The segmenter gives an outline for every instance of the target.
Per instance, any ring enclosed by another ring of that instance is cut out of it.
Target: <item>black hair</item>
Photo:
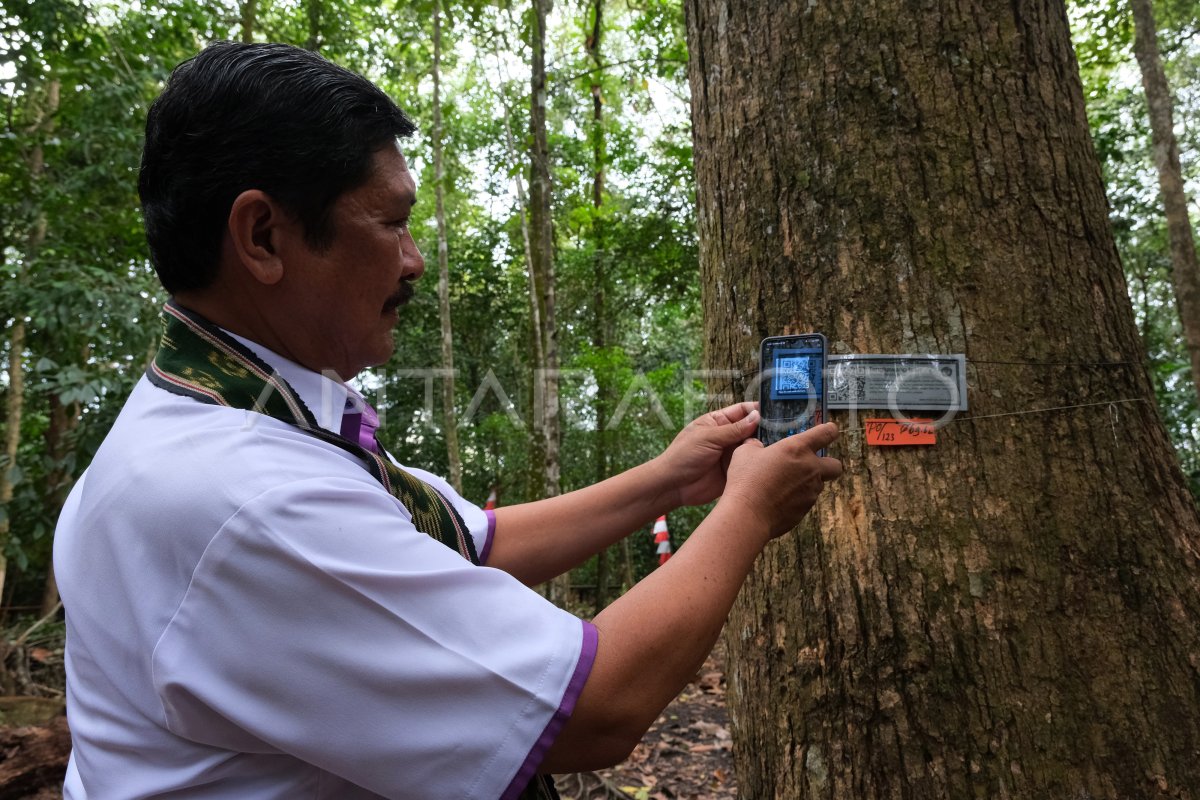
[[[152,262],[165,289],[170,293],[207,287],[216,277],[221,243],[233,201],[245,190],[258,189],[268,194],[300,222],[308,244],[321,250],[334,240],[329,211],[339,196],[367,182],[377,150],[415,131],[415,125],[387,95],[368,80],[309,51],[282,44],[216,42],[176,67],[162,93],[149,109],[139,180],[139,191]]]

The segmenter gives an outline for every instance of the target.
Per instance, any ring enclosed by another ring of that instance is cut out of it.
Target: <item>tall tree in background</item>
[[[252,43],[254,40],[254,32],[256,24],[257,10],[257,0],[242,0],[240,7],[240,41],[243,43]]]
[[[594,403],[595,425],[595,481],[599,482],[609,477],[607,437],[607,413],[611,391],[604,356],[608,343],[606,297],[606,231],[602,215],[605,187],[606,150],[603,114],[604,102],[602,81],[604,69],[601,45],[604,28],[604,0],[589,0],[587,7],[588,24],[585,35],[585,50],[591,65],[589,85],[592,113],[588,127],[592,159],[592,213],[589,234],[593,250],[591,343],[600,364],[593,372],[596,388]],[[609,579],[609,554],[606,548],[597,555],[595,608],[597,612],[607,606],[607,587]],[[627,541],[623,540],[622,546],[627,550]]]
[[[754,0],[733,11],[719,0],[687,0],[707,366],[753,372],[758,338],[786,331],[823,330],[840,352],[963,352],[972,362],[970,412],[940,431],[934,448],[867,448],[856,430],[847,430],[837,450],[846,474],[828,489],[808,524],[767,551],[743,592],[728,627],[731,707],[742,792],[754,798],[1013,797],[1196,797],[1200,766],[1200,520],[1156,413],[1111,232],[1062,2],[1021,0],[1006,4],[950,0],[920,8],[895,0],[829,4],[795,0]]]
[[[1149,112],[1154,159],[1159,181],[1160,192],[1166,217],[1174,288],[1185,341],[1190,359],[1193,385],[1200,396],[1200,271],[1180,160],[1179,148],[1174,129],[1172,97],[1159,53],[1154,15],[1151,0],[1129,0],[1135,31],[1134,51],[1140,68]]]
[[[312,52],[320,52],[322,43],[321,35],[322,31],[322,15],[321,0],[305,0],[305,9],[308,26],[308,35],[303,47]]]
[[[531,32],[532,50],[531,77],[529,216],[531,253],[530,276],[536,279],[536,294],[541,330],[533,333],[542,339],[543,362],[535,372],[535,424],[540,423],[542,436],[543,496],[552,497],[561,493],[558,335],[556,325],[556,288],[554,262],[554,234],[551,196],[552,186],[546,122],[547,91],[545,59],[546,37],[546,20],[551,0],[533,0]],[[551,599],[561,603],[569,591],[570,580],[568,575],[554,580],[550,593]]]
[[[433,63],[432,68],[433,90],[432,108],[433,114],[432,143],[435,177],[435,208],[437,231],[438,291],[442,367],[447,373],[442,383],[443,425],[446,442],[450,482],[457,492],[462,493],[462,470],[458,434],[458,425],[454,399],[454,375],[453,338],[449,286],[449,264],[445,202],[442,103],[441,93],[442,5],[441,0],[434,0],[433,15]]]

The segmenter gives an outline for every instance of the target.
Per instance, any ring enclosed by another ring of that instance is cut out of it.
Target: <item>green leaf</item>
[[[14,464],[7,470],[6,479],[11,486],[15,486],[20,483],[24,477],[24,473],[20,466],[16,464]]]

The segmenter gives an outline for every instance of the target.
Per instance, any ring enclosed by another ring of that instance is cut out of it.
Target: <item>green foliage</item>
[[[1200,498],[1200,415],[1173,291],[1168,240],[1151,147],[1150,126],[1139,68],[1133,56],[1133,23],[1125,0],[1090,0],[1069,5],[1093,139],[1102,165],[1111,208],[1110,217],[1124,268],[1159,408],[1196,495]],[[1161,0],[1154,4],[1159,44],[1175,99],[1175,119],[1185,177],[1194,195],[1200,184],[1200,91],[1200,45],[1195,35],[1200,28],[1200,8],[1195,3]]]
[[[51,485],[59,474],[73,481],[86,465],[151,354],[162,295],[147,261],[135,188],[145,110],[173,66],[213,39],[240,38],[242,5],[234,0],[181,0],[132,6],[112,0],[0,0],[0,84],[6,111],[0,146],[0,306],[5,312],[4,357],[15,320],[27,325],[25,406],[17,464],[3,467],[18,478],[5,551],[25,577],[16,580],[18,604],[36,602],[60,497]],[[563,489],[577,488],[655,456],[690,418],[708,409],[700,370],[697,254],[682,9],[674,0],[605,0],[598,67],[586,45],[592,3],[564,0],[550,20],[548,127],[552,153],[563,415]],[[443,141],[456,374],[454,380],[467,497],[480,502],[498,485],[502,505],[537,497],[532,329],[524,236],[515,180],[527,174],[529,20],[521,3],[446,0],[443,10]],[[403,314],[393,361],[361,379],[401,460],[444,474],[447,466],[441,411],[439,332],[431,143],[432,1],[374,4],[342,0],[257,0],[253,38],[307,45],[379,82],[413,116],[422,132],[403,146],[421,186],[412,227],[429,261],[429,273]],[[1187,467],[1200,482],[1197,409],[1188,381],[1167,275],[1165,240],[1148,146],[1148,130],[1123,3],[1101,0],[1072,7],[1094,135],[1109,185],[1117,234],[1161,407]],[[1197,7],[1183,0],[1159,2],[1168,72],[1177,90],[1186,166],[1197,182]],[[47,446],[53,400],[79,421],[67,431],[65,456],[52,459]],[[631,541],[639,576],[657,564],[648,527]],[[703,517],[703,508],[673,513],[670,524],[676,547]],[[53,80],[62,88],[52,126],[38,125]],[[603,170],[602,204],[592,198],[598,156]],[[34,175],[30,159],[40,145],[46,168]],[[601,122],[593,121],[593,91],[602,98]],[[584,583],[594,579],[594,563],[577,576]],[[45,239],[29,246],[42,219]],[[0,393],[9,391],[8,373],[0,373]]]
[[[25,361],[26,385],[18,466],[22,475],[8,513],[12,530],[4,551],[21,571],[33,564],[40,581],[61,496],[46,478],[64,472],[70,477],[82,470],[112,417],[110,398],[123,396],[142,367],[156,330],[157,285],[149,268],[137,208],[135,185],[144,110],[170,66],[193,49],[195,13],[153,14],[126,11],[119,22],[113,10],[102,5],[41,1],[3,3],[0,85],[9,112],[0,149],[0,200],[8,211],[0,220],[5,275],[0,294],[7,329],[22,319],[27,327]],[[50,459],[42,441],[49,423],[46,409],[51,400],[72,408],[67,456],[58,463]]]

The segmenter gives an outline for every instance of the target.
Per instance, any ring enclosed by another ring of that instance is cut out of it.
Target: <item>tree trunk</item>
[[[69,494],[73,481],[72,476],[73,470],[69,460],[72,445],[71,436],[81,419],[82,403],[75,402],[67,406],[61,402],[58,395],[52,392],[49,396],[49,409],[48,422],[44,436],[46,457],[50,465],[45,482],[44,491],[45,505],[51,517],[57,518]],[[56,609],[60,599],[52,562],[45,576],[40,616],[50,615]],[[91,343],[83,347],[81,363],[86,365],[91,355]]]
[[[308,23],[308,37],[304,46],[308,50],[312,52],[319,52],[320,48],[321,13],[320,0],[307,0],[305,5]]]
[[[12,512],[10,506],[14,495],[17,457],[19,450],[24,401],[24,366],[26,327],[23,317],[19,313],[13,322],[9,338],[8,384],[6,401],[4,462],[0,467],[0,507],[4,512],[0,519],[0,597],[2,597],[7,573],[6,548],[10,537]]]
[[[593,248],[593,300],[592,345],[597,355],[602,357],[608,344],[606,333],[607,322],[604,227],[601,218],[605,178],[606,152],[603,124],[603,98],[601,80],[602,59],[600,46],[603,29],[604,0],[590,0],[591,24],[585,39],[585,48],[594,68],[590,92],[592,100],[592,116],[589,134],[592,146],[593,166],[592,198],[594,211],[591,222],[590,236]],[[594,408],[596,427],[594,459],[594,480],[597,484],[609,477],[608,455],[607,408],[610,392],[607,369],[599,368],[594,373],[596,388]],[[607,606],[610,563],[609,548],[598,553],[595,607],[596,614]]]
[[[433,16],[433,124],[432,139],[435,174],[435,210],[438,236],[437,246],[439,271],[438,292],[441,332],[441,347],[442,363],[448,377],[443,381],[443,425],[445,432],[450,481],[457,492],[462,493],[462,471],[454,393],[454,369],[452,324],[449,294],[449,275],[447,229],[444,196],[444,161],[443,140],[444,136],[440,96],[441,26],[441,0],[435,0]]]
[[[1080,83],[1061,0],[904,2],[783,0],[686,0],[707,367],[754,372],[759,338],[785,332],[824,331],[834,352],[968,354],[970,411],[939,430],[935,447],[869,447],[840,413],[844,434],[832,450],[846,470],[826,491],[804,525],[768,548],[739,598],[728,626],[730,702],[741,794],[754,798],[1197,798],[1200,778],[1200,521],[1157,413],[1109,224],[1100,170],[1089,138]],[[747,380],[714,389],[745,391]]]
[[[253,43],[253,34],[256,23],[256,6],[257,0],[243,0],[240,10],[241,42],[246,43]]]
[[[533,5],[530,126],[531,140],[530,198],[531,272],[536,276],[540,291],[538,302],[542,324],[540,333],[544,360],[536,378],[535,403],[535,420],[542,432],[543,493],[547,498],[561,493],[560,461],[560,425],[558,391],[558,356],[555,311],[554,244],[551,204],[551,176],[546,124],[546,103],[547,97],[545,63],[546,18],[551,0],[534,0]],[[551,582],[550,598],[562,605],[570,591],[570,575],[563,575]]]
[[[1200,397],[1200,270],[1182,173],[1178,143],[1174,133],[1173,102],[1160,57],[1151,0],[1130,0],[1135,29],[1134,53],[1140,67],[1149,114],[1153,152],[1167,224],[1174,288],[1186,346],[1190,359],[1193,384]]]
[[[20,434],[24,405],[24,364],[26,329],[24,312],[19,310],[14,316],[10,339],[8,374],[9,381],[6,414],[5,460],[0,475],[0,505],[5,512],[0,521],[0,598],[3,594],[7,573],[6,549],[11,536],[11,512],[9,507],[15,491],[13,476],[20,443]],[[26,132],[34,138],[27,160],[31,186],[37,186],[43,178],[45,160],[42,138],[53,132],[60,101],[61,82],[55,78],[46,83],[46,93],[31,114],[34,121]],[[36,257],[44,242],[47,231],[47,219],[44,211],[38,210],[26,240],[25,257],[18,269],[16,280],[22,282],[28,279],[28,264]]]
[[[70,487],[70,475],[64,462],[67,454],[66,441],[75,418],[61,402],[55,392],[49,395],[49,415],[47,427],[44,435],[47,459],[51,466],[48,472],[44,488],[46,505],[52,509],[61,509]],[[59,597],[52,564],[46,576],[39,616],[44,616],[58,603]]]

